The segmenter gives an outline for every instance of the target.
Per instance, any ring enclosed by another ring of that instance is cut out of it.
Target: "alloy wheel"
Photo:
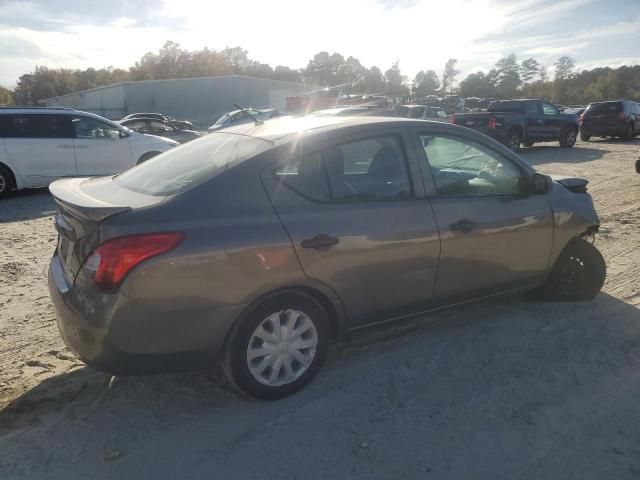
[[[273,387],[285,385],[294,381],[304,374],[313,362],[318,344],[318,333],[312,320],[302,311],[289,309],[272,313],[259,324],[252,334],[247,348],[246,357],[248,367],[251,374],[261,384]]]
[[[568,146],[572,146],[576,143],[577,137],[577,132],[574,130],[570,129],[567,133],[566,138],[566,142]]]
[[[520,146],[520,139],[518,135],[511,135],[509,138],[508,145],[509,149],[514,152],[517,152]]]
[[[0,172],[0,194],[4,192],[7,187],[7,182],[4,176]]]

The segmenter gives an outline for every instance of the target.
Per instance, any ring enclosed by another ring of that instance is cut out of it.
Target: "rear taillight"
[[[618,119],[621,120],[625,120],[625,113],[622,111],[618,113]]]
[[[488,128],[495,129],[496,127],[496,118],[494,117],[490,117],[488,121]]]
[[[584,114],[581,114],[579,117],[579,122],[580,126],[582,126],[584,122]]]
[[[164,233],[140,234],[115,238],[104,243],[96,248],[88,258],[82,268],[100,290],[112,290],[121,282],[131,270],[142,262],[152,257],[169,252],[177,247],[184,239],[186,235],[181,232],[170,232]]]
[[[451,124],[456,124],[456,117],[454,113],[451,118]]]

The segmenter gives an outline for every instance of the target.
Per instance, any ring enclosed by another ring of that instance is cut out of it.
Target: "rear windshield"
[[[488,107],[487,111],[492,112],[522,112],[524,103],[523,102],[501,101],[491,102]]]
[[[272,146],[272,142],[258,138],[222,132],[215,132],[161,154],[117,176],[114,181],[125,188],[144,194],[159,196],[173,195],[187,190],[211,178],[241,162],[267,150]]]
[[[622,111],[622,102],[605,102],[603,103],[598,103],[590,105],[587,109],[585,113],[594,114],[605,114],[607,113],[616,114]]]

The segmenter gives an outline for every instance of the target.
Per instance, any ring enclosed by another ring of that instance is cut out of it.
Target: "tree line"
[[[20,76],[15,89],[0,88],[0,104],[36,105],[44,99],[124,81],[182,78],[236,74],[336,88],[345,93],[365,93],[419,99],[432,95],[458,94],[467,97],[494,98],[498,99],[524,97],[544,98],[558,104],[585,104],[595,101],[619,98],[640,100],[640,65],[624,66],[614,69],[607,67],[576,72],[574,59],[567,56],[560,57],[554,65],[553,79],[545,67],[532,57],[520,62],[514,53],[499,60],[488,72],[480,71],[472,73],[458,83],[458,61],[453,58],[447,61],[440,75],[434,70],[419,71],[411,81],[403,74],[397,61],[384,71],[376,66],[364,67],[356,57],[345,57],[339,53],[318,52],[303,69],[295,69],[281,65],[274,67],[250,58],[247,51],[239,47],[230,47],[220,50],[206,48],[193,51],[185,50],[177,43],[169,41],[157,53],[149,52],[128,69],[109,68],[79,70],[36,66],[34,71]]]

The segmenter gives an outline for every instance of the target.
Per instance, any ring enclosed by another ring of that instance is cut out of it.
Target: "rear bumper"
[[[620,136],[624,135],[627,127],[626,123],[618,125],[619,124],[612,125],[598,126],[598,127],[586,125],[581,126],[580,129],[581,134],[589,136]]]
[[[48,274],[48,284],[51,299],[55,309],[59,331],[66,345],[88,365],[115,375],[124,375],[173,372],[194,369],[214,369],[218,366],[225,339],[232,325],[244,306],[240,305],[190,311],[155,312],[145,309],[121,293],[104,293],[67,286],[60,261],[55,255],[51,261]]]

